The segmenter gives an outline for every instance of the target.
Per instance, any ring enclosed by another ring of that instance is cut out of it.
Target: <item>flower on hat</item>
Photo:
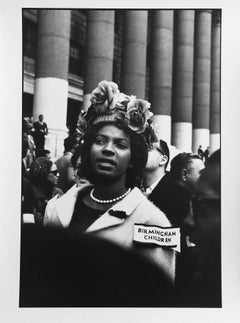
[[[151,116],[153,115],[149,110],[150,106],[149,102],[141,99],[137,99],[136,96],[130,95],[125,94],[120,92],[116,83],[107,81],[103,81],[98,84],[98,86],[92,93],[90,100],[91,104],[87,111],[79,118],[78,123],[78,127],[86,130],[94,124],[102,122],[116,122],[138,133],[143,133],[150,121]]]
[[[84,113],[80,113],[78,117],[77,126],[76,130],[77,132],[82,134],[85,133],[88,127],[88,124],[86,119],[84,115]]]
[[[127,106],[127,112],[126,116],[128,120],[128,127],[134,131],[138,133],[143,133],[147,125],[149,120],[153,114],[149,111],[150,105],[148,101],[140,99],[138,99],[134,96],[131,96],[129,102]]]
[[[113,82],[109,82],[104,80],[99,83],[97,88],[92,92],[92,95],[90,100],[91,102],[95,107],[95,112],[101,114],[105,113],[109,113],[110,114],[114,112],[115,106],[118,100],[120,92],[119,92],[117,84]]]

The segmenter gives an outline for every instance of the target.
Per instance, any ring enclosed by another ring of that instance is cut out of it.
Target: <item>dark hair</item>
[[[53,184],[48,181],[47,176],[49,173],[51,169],[53,162],[50,160],[44,157],[39,157],[34,159],[30,167],[30,179],[31,183],[35,186],[41,187],[44,191],[47,197],[51,197],[51,193],[53,188]]]
[[[26,157],[28,149],[29,149],[29,144],[27,136],[24,134],[23,133],[22,148],[22,158]]]
[[[75,150],[73,156],[71,158],[71,163],[74,169],[76,167],[77,161],[80,156],[81,156],[83,148],[82,146],[84,145],[81,144],[79,145],[75,148]]]
[[[221,162],[221,151],[219,148],[217,151],[213,152],[210,156],[208,160],[208,165],[209,163],[212,164],[220,164]]]
[[[182,152],[184,153],[180,153],[173,158],[170,164],[171,165],[170,172],[171,176],[176,180],[179,180],[181,177],[181,173],[182,169],[188,169],[193,159],[200,159],[201,161],[201,157],[197,154]]]
[[[209,160],[206,166],[205,171],[205,180],[211,187],[215,194],[221,194],[221,152],[219,148],[218,150],[214,152],[210,155]],[[202,174],[202,179],[203,177],[203,172]]]
[[[70,136],[64,139],[64,147],[65,151],[71,151],[73,149],[75,142],[74,138],[71,136]]]
[[[142,173],[147,161],[148,156],[147,147],[143,136],[133,131],[128,128],[115,123],[112,123],[117,127],[124,130],[128,133],[130,137],[130,141],[131,157],[130,166],[127,171],[127,181],[126,185],[131,188],[135,186],[140,187],[142,180]],[[93,126],[90,131],[85,134],[84,138],[84,142],[82,148],[82,159],[80,167],[81,168],[81,172],[90,182],[94,183],[94,175],[91,169],[90,156],[90,149],[96,136],[96,132],[103,126],[107,123],[100,123],[100,124]]]
[[[48,154],[50,154],[50,151],[46,149],[40,149],[42,148],[36,150],[36,156],[37,158],[42,157],[47,157]]]

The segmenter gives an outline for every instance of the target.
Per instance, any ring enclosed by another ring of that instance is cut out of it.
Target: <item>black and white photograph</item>
[[[235,102],[228,100],[239,81],[239,64],[231,61],[239,50],[238,46],[231,51],[228,44],[238,44],[236,29],[229,28],[230,18],[234,7],[213,3],[195,6],[175,5],[114,6],[48,5],[34,5],[28,2],[5,10],[12,13],[11,35],[15,24],[19,27],[16,61],[13,66],[17,65],[17,95],[13,102],[17,108],[9,108],[8,122],[3,114],[3,138],[8,141],[5,155],[16,153],[5,168],[6,184],[2,196],[11,225],[14,242],[3,225],[2,261],[8,259],[1,273],[3,280],[3,295],[7,294],[13,303],[2,308],[4,322],[26,322],[28,315],[33,315],[31,322],[53,321],[52,317],[60,322],[70,322],[69,315],[73,321],[90,322],[91,316],[94,322],[123,322],[157,321],[161,316],[175,321],[188,322],[194,313],[194,320],[199,323],[209,313],[209,322],[229,319],[226,308],[239,302],[236,296],[240,280],[233,278],[240,261],[234,248],[238,247],[237,219],[230,216],[236,213],[237,176],[233,171],[239,158],[234,127],[238,117],[232,117]],[[229,322],[237,322],[233,309]],[[180,318],[179,313],[186,314],[187,318]],[[6,271],[11,278],[4,279]],[[3,63],[4,72],[9,68]],[[15,309],[9,314],[10,306]]]

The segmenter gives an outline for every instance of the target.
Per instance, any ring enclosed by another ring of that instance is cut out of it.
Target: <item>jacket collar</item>
[[[77,187],[75,183],[69,190],[56,201],[56,205],[55,206],[58,217],[64,227],[66,227],[70,224],[72,217],[74,209],[75,203],[77,199],[78,194],[83,194],[89,190],[92,186],[92,184],[83,185],[82,187]]]

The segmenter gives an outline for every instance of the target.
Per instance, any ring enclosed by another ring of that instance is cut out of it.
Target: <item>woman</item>
[[[31,165],[29,174],[31,183],[33,187],[33,195],[34,215],[36,224],[42,224],[45,210],[48,200],[52,199],[54,196],[58,197],[64,194],[63,193],[62,190],[56,187],[57,183],[58,176],[58,172],[55,164],[50,160],[46,158],[42,157],[37,157],[39,158],[35,158]]]
[[[74,186],[60,199],[49,201],[45,214],[44,225],[51,225],[73,229],[81,233],[85,232],[90,233],[111,241],[127,249],[133,249],[160,267],[173,282],[175,274],[175,256],[173,251],[162,248],[158,246],[139,244],[134,241],[134,225],[138,223],[148,225],[155,225],[168,228],[170,224],[165,215],[157,208],[143,195],[138,187],[141,183],[142,173],[147,160],[147,147],[142,134],[146,128],[151,114],[148,109],[150,105],[147,101],[139,100],[134,96],[128,96],[120,93],[115,83],[104,81],[92,92],[91,105],[85,116],[84,126],[86,131],[81,156],[81,175],[85,176],[91,183],[85,182],[78,187]]]

